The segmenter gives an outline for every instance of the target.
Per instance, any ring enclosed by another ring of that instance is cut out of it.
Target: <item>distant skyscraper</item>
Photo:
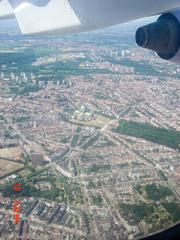
[[[4,77],[4,73],[2,71],[1,75],[1,79],[5,78]]]
[[[12,71],[11,76],[11,80],[15,80],[15,75]]]

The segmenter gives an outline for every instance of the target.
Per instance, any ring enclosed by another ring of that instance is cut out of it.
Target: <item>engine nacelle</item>
[[[160,16],[156,22],[149,24],[138,29],[137,28],[136,37],[136,41],[139,46],[148,49],[155,51],[159,56],[161,58],[165,60],[169,60],[176,63],[180,64],[180,10],[169,13],[166,13]]]

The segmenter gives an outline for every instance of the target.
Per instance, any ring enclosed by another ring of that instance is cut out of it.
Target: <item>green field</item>
[[[22,164],[17,163],[1,159],[0,160],[0,178],[2,178],[18,171],[22,169],[23,169],[24,165]]]
[[[112,119],[102,115],[98,114],[96,114],[96,118],[95,120],[87,121],[81,121],[73,119],[72,121],[72,119],[68,120],[72,123],[79,125],[88,126],[97,128],[101,128],[103,127],[111,121]]]
[[[115,129],[114,130],[119,133],[125,135],[131,136],[144,139],[158,144],[164,145],[171,148],[180,150],[180,132],[178,131],[173,130],[169,129],[155,127],[152,125],[144,123],[133,122],[133,121],[120,120],[119,122],[119,126]]]

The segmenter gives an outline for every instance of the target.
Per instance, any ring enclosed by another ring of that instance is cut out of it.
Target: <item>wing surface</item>
[[[10,6],[11,11],[13,11],[23,34],[30,34],[48,32],[71,33],[96,29],[133,20],[140,18],[159,14],[174,9],[180,8],[180,0],[0,0],[0,13],[2,8],[5,12],[5,5]]]
[[[4,0],[0,0],[0,19],[3,18],[8,18],[12,16],[13,16],[13,9],[10,3],[8,2],[10,1]]]

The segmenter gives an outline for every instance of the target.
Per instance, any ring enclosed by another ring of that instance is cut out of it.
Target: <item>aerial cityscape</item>
[[[180,222],[180,66],[162,61],[152,52],[140,49],[135,45],[131,29],[124,27],[117,27],[89,33],[65,36],[19,36],[14,23],[7,24],[6,20],[0,28],[0,200],[0,239],[63,240],[125,240],[138,239],[173,225]]]

